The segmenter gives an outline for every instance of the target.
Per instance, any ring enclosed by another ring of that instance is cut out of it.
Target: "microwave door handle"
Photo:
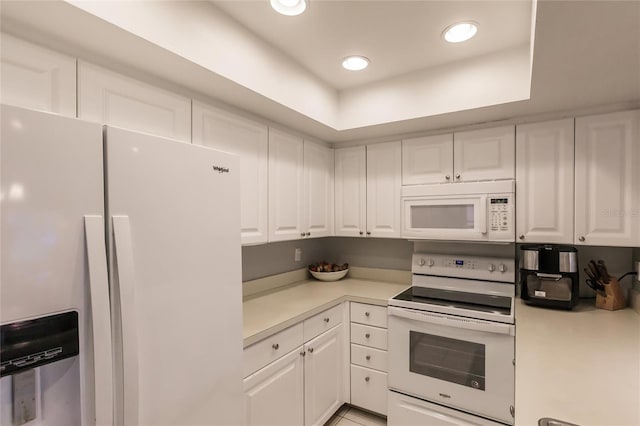
[[[404,309],[390,306],[387,311],[389,315],[420,322],[450,327],[506,335],[515,336],[515,326],[503,323],[492,323],[466,318],[462,318],[432,313]]]
[[[485,196],[481,196],[480,198],[479,213],[479,229],[480,233],[485,234],[487,233],[487,197]]]

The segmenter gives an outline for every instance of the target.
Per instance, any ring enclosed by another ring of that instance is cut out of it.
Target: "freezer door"
[[[127,425],[233,425],[242,423],[242,319],[239,178],[238,157],[206,148],[108,127],[105,131],[106,177],[110,270],[115,341],[117,345],[117,422]]]
[[[1,105],[0,168],[1,172],[0,183],[0,319],[2,324],[67,311],[78,311],[80,356],[41,369],[37,400],[42,402],[42,412],[47,412],[46,418],[40,418],[44,425],[59,424],[75,424],[75,412],[81,412],[80,424],[94,425],[93,362],[94,337],[92,331],[89,270],[87,264],[84,215],[103,215],[102,125],[61,116]],[[110,336],[103,333],[96,337],[107,352],[102,351],[99,355],[110,364]],[[107,407],[99,413],[111,414],[110,387],[101,405]],[[2,392],[2,407],[10,396],[10,392]],[[99,414],[98,423],[111,422]],[[68,407],[63,411],[56,407]],[[106,281],[103,289],[106,296]],[[104,299],[102,306],[109,303]]]

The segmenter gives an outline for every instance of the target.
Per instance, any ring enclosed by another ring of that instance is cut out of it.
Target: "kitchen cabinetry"
[[[347,399],[345,393],[346,360],[344,355],[345,347],[345,338],[343,325],[344,307],[342,303],[246,348],[244,352],[245,372],[244,386],[245,394],[245,417],[247,425],[323,425]]]
[[[330,148],[306,141],[300,138],[276,129],[269,129],[269,242],[303,238],[333,235],[333,152]]]
[[[385,415],[387,411],[387,313],[386,307],[350,302],[351,325],[351,404]]]
[[[193,101],[193,143],[228,152],[238,155],[240,160],[241,233],[242,243],[247,244],[266,243],[268,238],[267,216],[268,178],[267,168],[268,162],[268,129],[266,125],[252,121],[220,109]]]
[[[503,126],[501,127],[468,131],[442,135],[407,139],[402,142],[403,185],[443,183],[511,179],[515,179],[515,141],[514,126]]]
[[[574,226],[574,119],[564,119],[555,121],[522,125],[516,127],[516,215],[517,237],[520,242],[555,243],[573,244]]]
[[[174,139],[191,143],[191,100],[181,96],[79,60],[78,65],[78,117],[83,119]]]
[[[335,174],[336,190],[336,235],[347,236],[400,237],[401,215],[400,193],[401,189],[401,142],[391,142],[361,147],[337,149],[335,153],[336,157],[336,170]]]
[[[614,246],[640,246],[640,110],[635,110],[585,117],[576,118],[575,153],[575,244]]]
[[[76,116],[76,59],[24,41],[3,33],[0,39],[0,95],[2,103],[74,117]]]

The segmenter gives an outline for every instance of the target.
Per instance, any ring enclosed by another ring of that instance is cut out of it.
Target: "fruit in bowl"
[[[347,274],[349,267],[347,263],[341,265],[330,263],[322,262],[312,264],[308,267],[310,274],[319,280],[324,281],[336,281],[342,278]]]

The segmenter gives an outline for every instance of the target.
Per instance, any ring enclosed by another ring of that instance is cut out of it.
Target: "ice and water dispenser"
[[[0,327],[0,395],[1,399],[0,426],[35,425],[81,425],[80,375],[78,314],[75,310],[22,321],[5,324]]]

